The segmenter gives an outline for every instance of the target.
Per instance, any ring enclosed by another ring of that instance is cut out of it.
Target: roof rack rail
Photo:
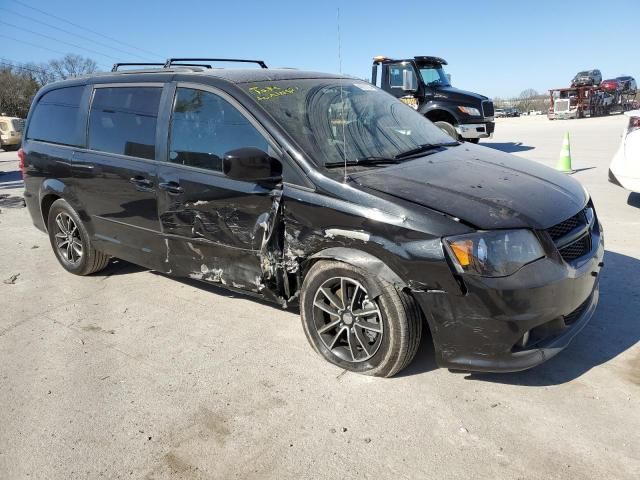
[[[122,66],[155,66],[164,67],[165,63],[114,63],[111,72],[115,72],[119,70],[117,69]]]
[[[194,63],[182,63],[178,64],[172,65],[172,67],[201,67],[207,69],[212,69],[212,66],[208,64]],[[164,68],[170,68],[165,66],[167,64],[163,64]]]
[[[258,64],[261,68],[266,69],[268,68],[264,61],[260,60],[237,59],[221,58],[168,58],[164,65],[164,68],[169,68],[172,66],[180,66],[185,64],[178,63],[174,65],[174,62],[199,62],[203,61],[218,62],[222,62],[253,63]],[[199,66],[205,66],[203,65],[196,65]],[[208,68],[211,68],[210,64]],[[196,66],[192,64],[191,66]]]

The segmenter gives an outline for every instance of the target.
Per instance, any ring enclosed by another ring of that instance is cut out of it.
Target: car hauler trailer
[[[621,113],[632,109],[636,96],[636,92],[609,92],[597,86],[580,86],[576,87],[549,89],[550,101],[550,105],[547,116],[550,120],[591,117],[606,115],[613,113]]]

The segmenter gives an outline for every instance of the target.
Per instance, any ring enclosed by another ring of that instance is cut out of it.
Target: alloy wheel
[[[56,246],[61,257],[67,262],[74,265],[78,264],[82,260],[83,252],[82,242],[80,236],[80,232],[73,218],[64,212],[59,212],[55,218],[56,226],[55,238]]]
[[[342,360],[354,363],[364,362],[372,358],[377,352],[382,342],[384,331],[381,312],[375,301],[370,299],[368,291],[360,282],[348,277],[334,277],[325,281],[318,289],[315,294],[313,304],[313,318],[316,331],[325,347]]]

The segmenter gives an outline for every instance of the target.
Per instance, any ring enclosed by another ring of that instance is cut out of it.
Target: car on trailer
[[[637,91],[637,84],[635,79],[631,76],[626,75],[615,78],[621,85],[623,92],[628,93],[633,93],[634,95]]]
[[[602,81],[599,88],[605,91],[614,93],[623,91],[624,88],[622,82],[615,78],[613,79],[607,79]]]
[[[597,68],[592,70],[582,71],[577,73],[574,77],[571,82],[571,87],[592,86],[598,86],[602,80],[602,76],[601,72]]]

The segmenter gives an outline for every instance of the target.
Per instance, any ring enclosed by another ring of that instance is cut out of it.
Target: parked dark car
[[[303,328],[313,348],[328,361],[350,371],[379,376],[392,376],[411,363],[421,341],[424,321],[439,365],[462,370],[513,371],[535,366],[560,352],[591,318],[598,300],[598,282],[604,250],[601,226],[588,193],[576,180],[542,165],[492,149],[455,141],[410,107],[367,82],[341,76],[293,70],[182,68],[170,60],[165,68],[102,74],[47,85],[38,92],[29,115],[20,156],[28,209],[36,227],[48,233],[55,256],[66,271],[82,276],[101,271],[113,256],[170,275],[195,278],[252,294],[283,305],[299,302]],[[287,345],[273,355],[286,355]]]
[[[508,117],[519,117],[520,115],[520,113],[516,107],[510,107],[505,109],[505,116]]]
[[[620,84],[624,93],[634,93],[637,91],[637,87],[636,80],[631,76],[621,76],[616,78],[616,79]]]
[[[576,74],[571,83],[571,87],[584,86],[597,86],[601,83],[602,79],[601,72],[597,69],[592,69],[594,70],[582,71]]]

